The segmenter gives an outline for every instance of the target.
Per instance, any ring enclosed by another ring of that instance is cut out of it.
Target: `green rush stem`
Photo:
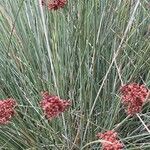
[[[58,86],[57,85],[55,73],[52,59],[52,55],[49,43],[48,34],[47,33],[45,19],[43,10],[42,6],[42,2],[43,1],[39,0],[40,10],[41,15],[42,19],[44,32],[45,36],[46,43],[48,54],[49,59],[50,63],[53,76],[54,83],[57,93],[58,97],[59,95]]]
[[[149,134],[150,134],[150,131],[144,122],[141,118],[138,113],[136,115],[139,119]]]
[[[116,130],[118,128],[125,122],[130,118],[129,114],[128,116],[115,126],[113,130]]]

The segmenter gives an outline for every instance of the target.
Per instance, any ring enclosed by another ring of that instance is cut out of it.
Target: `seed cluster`
[[[112,130],[109,130],[103,133],[98,133],[97,136],[98,138],[103,140],[105,141],[100,143],[102,143],[102,149],[105,150],[122,150],[123,148],[123,143],[121,143],[118,139],[117,132],[116,132]]]
[[[61,113],[65,111],[71,104],[71,102],[69,101],[60,99],[58,96],[51,95],[47,92],[45,92],[42,94],[42,98],[43,96],[41,103],[40,101],[40,105],[43,110],[46,117],[46,118],[51,120],[51,119],[56,117]]]
[[[56,10],[62,8],[67,4],[67,0],[42,0],[42,4],[43,6],[47,6],[48,9],[52,10]]]
[[[127,114],[132,116],[133,115],[141,111],[142,110],[142,106],[143,106],[147,99],[146,99],[149,93],[149,91],[144,85],[140,85],[136,83],[129,83],[131,84],[127,84],[121,87],[120,92],[121,90],[121,98],[122,102],[125,107]]]
[[[15,110],[14,109],[16,105],[17,104],[15,100],[10,98],[11,99],[8,99],[0,101],[0,124],[7,124],[11,119],[14,115],[15,114]]]

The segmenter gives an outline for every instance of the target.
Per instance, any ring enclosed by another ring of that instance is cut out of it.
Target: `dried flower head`
[[[42,94],[42,98],[43,96],[41,103],[40,101],[40,105],[43,110],[46,117],[46,118],[51,120],[52,118],[56,117],[61,113],[65,111],[71,104],[71,102],[69,101],[60,99],[58,96],[51,95],[47,92],[45,92]]]
[[[47,6],[49,8],[47,9],[54,10],[58,10],[56,9],[62,8],[67,4],[67,0],[42,0],[42,4],[43,6]]]
[[[121,87],[120,92],[121,90],[121,96],[122,102],[124,105],[126,109],[127,114],[132,116],[133,115],[141,111],[142,107],[146,101],[147,99],[148,94],[149,96],[149,90],[143,85],[144,84],[140,85],[136,83],[129,83],[131,84],[127,84]]]
[[[15,110],[14,109],[16,105],[17,104],[15,100],[11,98],[4,100],[0,100],[0,124],[7,124],[14,115],[15,114]]]
[[[113,131],[114,130],[110,130],[108,131],[107,131],[103,133],[98,133],[97,136],[98,138],[104,140],[102,143],[101,141],[102,145],[102,149],[105,150],[123,150],[123,143],[119,141],[117,136],[117,132]]]

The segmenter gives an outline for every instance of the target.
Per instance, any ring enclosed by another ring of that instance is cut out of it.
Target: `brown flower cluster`
[[[71,104],[71,102],[69,101],[63,100],[61,99],[57,96],[51,95],[47,92],[45,92],[42,94],[42,98],[43,96],[41,103],[40,101],[40,105],[43,110],[46,117],[46,118],[51,120],[51,119],[56,117],[61,113],[65,111]]]
[[[42,4],[43,6],[47,6],[48,9],[52,10],[56,10],[62,8],[67,4],[67,0],[42,0]]]
[[[127,84],[121,87],[120,92],[121,90],[121,98],[122,102],[126,109],[127,114],[132,116],[133,115],[141,111],[142,107],[146,101],[147,99],[148,94],[149,96],[149,91],[144,85],[140,85],[136,83],[129,83],[131,84]]]
[[[121,143],[118,139],[117,132],[113,131],[114,130],[110,130],[108,131],[107,131],[103,133],[98,133],[97,136],[98,138],[104,140],[102,143],[101,141],[102,145],[102,149],[105,150],[123,150],[123,143]]]
[[[16,105],[17,104],[15,100],[10,98],[11,99],[1,100],[0,103],[0,124],[7,124],[15,113],[15,110],[14,109]]]

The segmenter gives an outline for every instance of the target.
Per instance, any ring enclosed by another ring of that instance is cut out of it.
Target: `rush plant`
[[[148,0],[57,0],[53,1],[49,0],[0,0],[0,105],[8,98],[14,99],[17,104],[13,110],[13,115],[9,115],[9,119],[7,123],[0,126],[0,149],[5,150],[97,150],[112,146],[113,141],[118,142],[116,145],[121,149],[130,150],[146,150],[150,149],[150,112],[149,98],[145,94],[146,103],[140,105],[140,111],[138,111],[132,116],[128,116],[122,104],[120,88],[133,83],[146,86],[147,91],[150,87],[150,4]],[[49,95],[44,102],[40,92],[48,91]],[[110,140],[108,136],[104,137],[105,133],[109,133],[111,131],[114,141]],[[0,106],[0,110],[5,118],[6,109]],[[125,99],[129,107],[131,100]],[[49,120],[46,116],[53,117]],[[134,98],[132,105],[136,103]],[[99,133],[99,139],[95,137]],[[54,6],[52,10],[50,6]],[[1,112],[0,117],[3,118]],[[140,94],[140,91],[135,92]]]

